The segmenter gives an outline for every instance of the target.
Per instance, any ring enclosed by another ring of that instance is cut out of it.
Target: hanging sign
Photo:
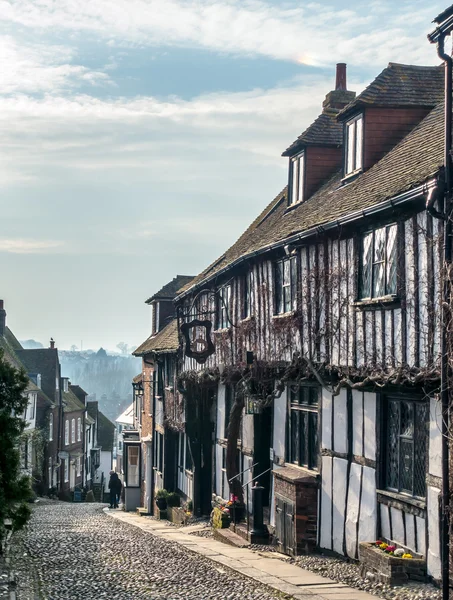
[[[185,341],[185,354],[187,357],[194,358],[198,363],[202,364],[206,362],[207,358],[215,352],[215,348],[211,338],[212,322],[208,320],[201,320],[195,319],[187,323],[181,324],[181,333],[183,334]]]

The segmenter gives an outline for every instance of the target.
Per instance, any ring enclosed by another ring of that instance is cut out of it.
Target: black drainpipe
[[[447,329],[450,319],[449,310],[450,300],[449,276],[445,271],[443,287],[442,326],[441,351],[441,374],[442,432],[442,504],[441,527],[441,548],[442,600],[449,600],[449,513],[450,497],[449,474],[449,444],[448,439],[449,431],[449,377],[448,334]],[[445,122],[444,145],[445,184],[444,197],[443,216],[445,220],[444,235],[444,264],[447,268],[452,263],[452,245],[451,238],[452,232],[451,209],[452,176],[451,161],[452,135],[452,58],[444,51],[446,33],[442,33],[436,41],[438,55],[445,63]]]

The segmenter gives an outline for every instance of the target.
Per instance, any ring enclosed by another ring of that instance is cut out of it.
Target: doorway
[[[272,474],[270,470],[262,475],[260,474],[272,467],[270,455],[272,447],[272,407],[266,407],[261,413],[254,415],[254,463],[257,463],[253,471],[253,478],[258,477],[258,483],[266,489],[263,495],[263,506],[268,509],[270,508]]]

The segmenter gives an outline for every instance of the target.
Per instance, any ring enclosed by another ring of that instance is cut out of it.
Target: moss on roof
[[[85,411],[85,406],[70,389],[68,392],[62,391],[63,405],[63,412],[68,413],[78,411]]]
[[[138,356],[142,356],[149,353],[165,353],[178,351],[179,343],[177,327],[177,320],[173,319],[160,331],[156,334],[152,335],[133,352],[133,355]]]
[[[98,429],[97,436],[98,446],[104,451],[113,451],[114,439],[115,425],[100,411],[98,411]]]

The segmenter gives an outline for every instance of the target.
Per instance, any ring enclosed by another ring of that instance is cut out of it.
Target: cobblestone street
[[[208,559],[194,554],[178,544],[147,534],[138,529],[106,516],[100,504],[74,504],[55,502],[45,502],[37,505],[27,530],[17,536],[12,555],[14,569],[19,583],[17,592],[19,600],[111,599],[132,600],[159,598],[174,599],[186,598],[199,599],[269,599],[281,597],[253,581],[225,568],[220,568]]]

